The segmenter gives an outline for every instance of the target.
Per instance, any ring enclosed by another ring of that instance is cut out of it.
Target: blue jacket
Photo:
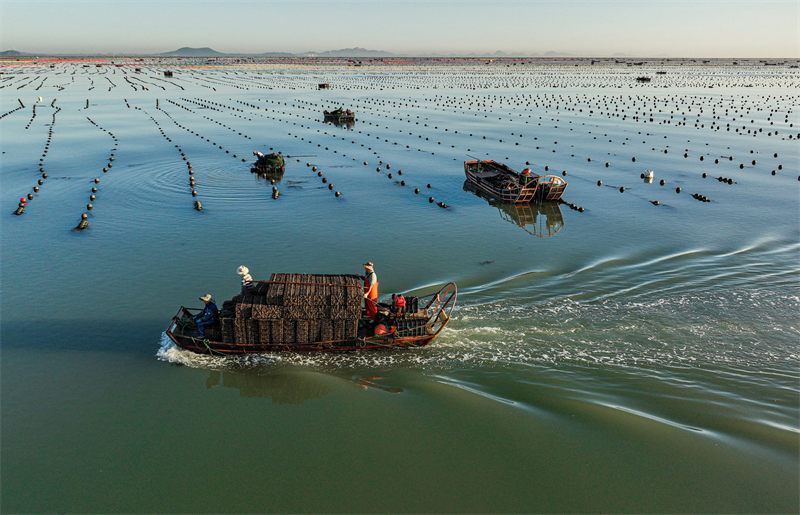
[[[213,320],[216,316],[218,312],[218,308],[213,302],[209,302],[205,307],[201,313],[195,317],[195,320],[199,322],[205,322]]]

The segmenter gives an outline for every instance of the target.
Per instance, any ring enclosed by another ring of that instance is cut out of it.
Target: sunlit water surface
[[[661,76],[657,67],[487,66],[175,68],[175,78],[163,78],[163,67],[88,67],[63,62],[55,67],[6,66],[2,79],[2,285],[2,512],[164,512],[360,511],[467,512],[798,512],[800,264],[796,70],[787,68],[674,66]],[[400,352],[223,357],[195,355],[172,346],[163,332],[175,310],[209,291],[220,301],[237,292],[236,266],[246,264],[260,280],[272,272],[357,273],[365,259],[375,262],[383,293],[428,291],[436,284],[454,280],[459,286],[458,306],[445,333],[429,347]],[[464,188],[463,162],[469,155],[562,175],[568,182],[566,205],[523,208],[496,205]],[[272,183],[249,173],[254,149],[293,155],[272,199]],[[353,108],[358,119],[351,128],[323,124],[321,110],[338,105]],[[21,217],[10,215],[41,177],[40,166],[48,175]],[[71,231],[86,211],[89,229]],[[192,197],[187,162],[191,163],[197,196]],[[655,170],[652,184],[639,178],[646,168]],[[634,82],[641,73],[655,77],[649,85]]]

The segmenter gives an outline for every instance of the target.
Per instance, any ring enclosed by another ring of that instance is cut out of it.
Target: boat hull
[[[513,203],[529,203],[534,201],[559,200],[567,186],[566,182],[559,177],[552,175],[520,174],[506,165],[492,160],[464,161],[464,168],[467,181],[477,189],[502,202]]]

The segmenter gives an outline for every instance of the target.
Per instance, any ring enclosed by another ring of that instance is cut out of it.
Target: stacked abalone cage
[[[284,274],[272,274],[269,281],[255,283],[247,295],[238,295],[224,305],[217,336],[222,342],[240,345],[279,345],[355,339],[358,333],[358,321],[361,315],[362,287],[361,277],[353,275]]]

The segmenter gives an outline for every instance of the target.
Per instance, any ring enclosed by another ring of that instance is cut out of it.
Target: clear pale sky
[[[358,47],[410,55],[504,52],[515,55],[534,55],[552,51],[576,56],[733,57],[800,57],[799,0],[483,0],[371,0],[295,0],[289,1],[219,0],[0,0],[0,50],[12,49],[34,53],[159,53],[183,47],[210,47],[221,52],[303,52]]]

